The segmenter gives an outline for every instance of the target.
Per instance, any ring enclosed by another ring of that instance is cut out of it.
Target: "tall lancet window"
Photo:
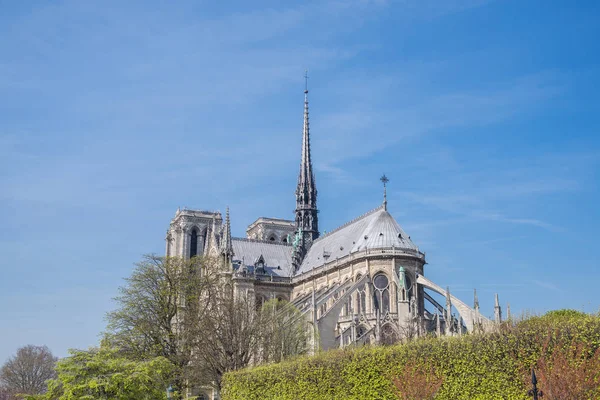
[[[383,315],[384,313],[389,312],[390,306],[389,281],[386,275],[382,274],[377,274],[373,280],[373,284],[375,288],[374,299],[374,308],[381,311]]]
[[[363,282],[357,289],[356,294],[356,313],[359,314],[363,314],[367,313],[366,304],[366,286]],[[359,274],[356,279],[357,282],[361,277]]]
[[[197,256],[198,244],[198,233],[196,228],[195,227],[192,231],[190,241],[190,255],[189,253],[190,258]]]

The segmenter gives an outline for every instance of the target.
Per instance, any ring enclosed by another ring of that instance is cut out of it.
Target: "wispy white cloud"
[[[563,91],[563,85],[555,74],[547,72],[520,77],[510,82],[504,82],[486,90],[446,91],[440,89],[423,93],[422,89],[430,76],[422,76],[423,82],[419,82],[417,77],[410,75],[414,65],[407,71],[400,69],[386,77],[361,77],[361,84],[352,84],[345,91],[352,103],[344,104],[345,108],[327,114],[317,119],[315,124],[328,135],[314,139],[317,148],[335,148],[341,150],[327,158],[330,164],[341,163],[347,159],[367,157],[389,146],[404,142],[417,146],[417,139],[425,135],[443,132],[448,129],[483,126],[505,120],[517,115],[531,112]],[[398,88],[397,83],[411,78],[410,86]],[[485,128],[480,131],[485,135]],[[364,102],[364,97],[370,101]]]
[[[431,220],[450,220],[456,223],[494,222],[503,224],[532,226],[553,232],[560,232],[564,229],[555,223],[536,216],[538,209],[527,205],[537,202],[542,203],[549,199],[559,196],[570,195],[586,190],[581,179],[597,165],[597,156],[585,150],[579,151],[539,154],[534,160],[529,157],[513,158],[509,161],[502,157],[490,157],[483,160],[476,169],[472,169],[450,157],[439,158],[427,168],[424,176],[443,174],[447,179],[431,181],[428,186],[428,190],[410,191],[406,190],[392,191],[391,196],[413,205],[413,210],[433,210],[439,213]],[[421,222],[427,230],[427,221]],[[570,168],[564,169],[565,164]]]
[[[482,283],[478,285],[482,287],[501,288],[520,288],[528,286],[524,283],[508,283],[494,282],[492,283]]]
[[[553,291],[560,292],[561,290],[553,283],[547,281],[533,280],[532,283],[544,289],[552,290]]]
[[[479,220],[493,221],[506,223],[513,224],[524,225],[528,225],[537,227],[553,231],[560,231],[561,229],[557,227],[552,224],[533,218],[516,218],[508,217],[498,212],[480,211],[473,211],[469,215]]]

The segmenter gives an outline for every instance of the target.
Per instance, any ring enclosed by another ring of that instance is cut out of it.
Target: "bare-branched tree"
[[[265,303],[261,309],[261,329],[259,333],[260,362],[279,362],[288,357],[307,353],[309,347],[310,335],[310,328],[305,317],[298,309],[288,302],[275,299]]]
[[[7,388],[3,386],[0,386],[0,400],[12,400],[13,398],[13,397],[9,392]]]
[[[254,298],[246,293],[234,293],[234,289],[231,284],[226,282],[227,277],[223,279],[220,286],[210,298],[206,300],[211,310],[197,320],[198,324],[195,328],[194,358],[188,370],[190,381],[204,385],[210,385],[220,390],[221,379],[224,373],[249,366],[259,345],[259,334],[261,327],[259,315],[255,309]]]
[[[416,317],[406,316],[403,324],[399,328],[398,339],[405,342],[409,342],[417,338],[419,334],[418,318]]]
[[[119,289],[119,296],[115,299],[119,307],[107,315],[108,329],[106,339],[111,345],[120,349],[129,357],[140,360],[160,356],[167,358],[182,372],[175,384],[180,387],[184,385],[182,374],[184,369],[190,364],[199,320],[204,318],[209,306],[205,299],[211,298],[217,286],[212,265],[215,261],[209,258],[195,257],[190,260],[176,257],[163,257],[148,255],[138,264],[130,277],[126,278],[126,285]]]
[[[116,299],[118,306],[116,310],[108,314],[108,332],[106,340],[129,357],[142,360],[162,355],[177,367],[178,377],[173,383],[181,394],[196,387],[213,387],[220,391],[221,379],[224,373],[264,361],[278,361],[290,355],[300,354],[306,352],[306,336],[304,319],[291,305],[268,302],[263,308],[257,310],[253,291],[237,289],[221,259],[206,257],[195,257],[190,260],[174,257],[147,256],[137,266]]]
[[[47,346],[40,346],[28,345],[18,349],[16,355],[12,357],[4,364],[0,370],[0,381],[5,388],[5,392],[11,395],[20,394],[34,395],[44,393],[46,389],[46,381],[55,377],[55,371],[54,369],[57,358],[53,356],[51,352]]]

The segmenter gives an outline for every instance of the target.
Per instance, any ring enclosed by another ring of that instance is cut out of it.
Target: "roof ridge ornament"
[[[387,211],[387,187],[386,187],[389,180],[385,174],[385,172],[380,179],[380,180],[383,184],[384,190],[384,197],[383,206],[385,211]]]

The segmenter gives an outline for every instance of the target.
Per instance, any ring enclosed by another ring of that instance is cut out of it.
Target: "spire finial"
[[[309,80],[308,74],[308,70],[305,70],[304,79],[305,77],[305,89],[304,93],[307,94],[308,92],[308,78]]]
[[[384,188],[384,202],[383,200],[384,209],[387,210],[387,188],[386,186],[389,181],[389,180],[384,173],[380,179],[383,184]]]

